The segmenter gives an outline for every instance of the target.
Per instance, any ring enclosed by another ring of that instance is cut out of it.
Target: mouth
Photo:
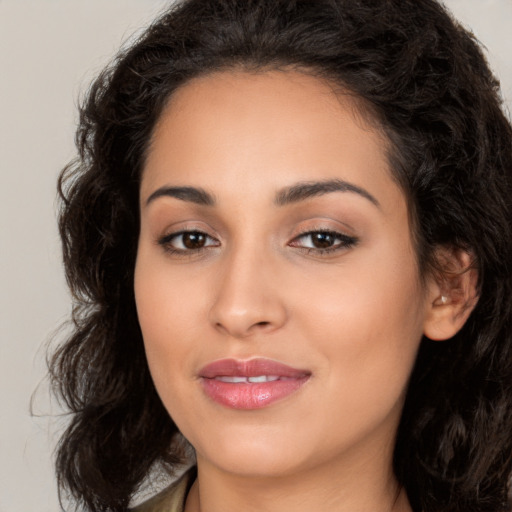
[[[299,390],[304,383],[311,377],[311,371],[299,369],[268,359],[260,358],[246,361],[230,359],[219,360],[207,365],[199,371],[199,375],[203,389],[207,396],[214,401],[229,408],[250,410],[263,408],[277,401],[284,399]]]

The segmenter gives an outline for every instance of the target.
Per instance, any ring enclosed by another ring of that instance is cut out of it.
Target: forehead
[[[332,83],[295,71],[268,71],[263,73],[229,72],[216,73],[192,80],[175,92],[163,112],[155,128],[149,149],[141,187],[141,197],[147,196],[156,188],[167,184],[200,186],[225,195],[251,190],[253,195],[265,189],[274,190],[288,186],[298,181],[334,179],[343,179],[376,192],[395,185],[389,169],[387,154],[387,142],[379,130],[369,123],[359,109],[360,103],[348,94],[335,89]]]

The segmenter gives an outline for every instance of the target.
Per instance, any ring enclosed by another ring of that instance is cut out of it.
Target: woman
[[[233,510],[508,511],[512,456],[512,129],[500,107],[498,87],[476,42],[434,0],[187,0],[163,15],[95,81],[83,106],[77,140],[80,157],[63,172],[59,186],[63,202],[60,223],[68,281],[75,297],[74,332],[53,357],[51,369],[55,385],[74,415],[58,450],[57,467],[61,489],[87,510],[126,510],[145,479],[161,470],[176,471],[192,446],[194,465],[180,481],[136,510],[183,510],[187,512]]]

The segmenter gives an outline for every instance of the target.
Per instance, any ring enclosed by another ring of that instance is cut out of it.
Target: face
[[[392,177],[386,155],[386,143],[376,130],[366,123],[349,96],[335,95],[330,84],[296,72],[275,71],[258,74],[226,72],[195,79],[176,92],[157,123],[143,174],[140,196],[141,226],[135,275],[136,302],[150,370],[160,397],[179,428],[196,449],[199,464],[245,475],[284,475],[311,469],[378,460],[389,464],[407,383],[424,328],[429,295],[420,283],[404,195]]]

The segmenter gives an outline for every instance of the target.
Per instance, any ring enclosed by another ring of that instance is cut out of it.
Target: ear
[[[478,274],[474,264],[474,260],[470,253],[462,249],[441,247],[436,250],[437,269],[429,278],[427,303],[426,304],[427,310],[424,325],[424,335],[430,339],[439,341],[448,339],[454,336],[462,327],[478,302]]]

